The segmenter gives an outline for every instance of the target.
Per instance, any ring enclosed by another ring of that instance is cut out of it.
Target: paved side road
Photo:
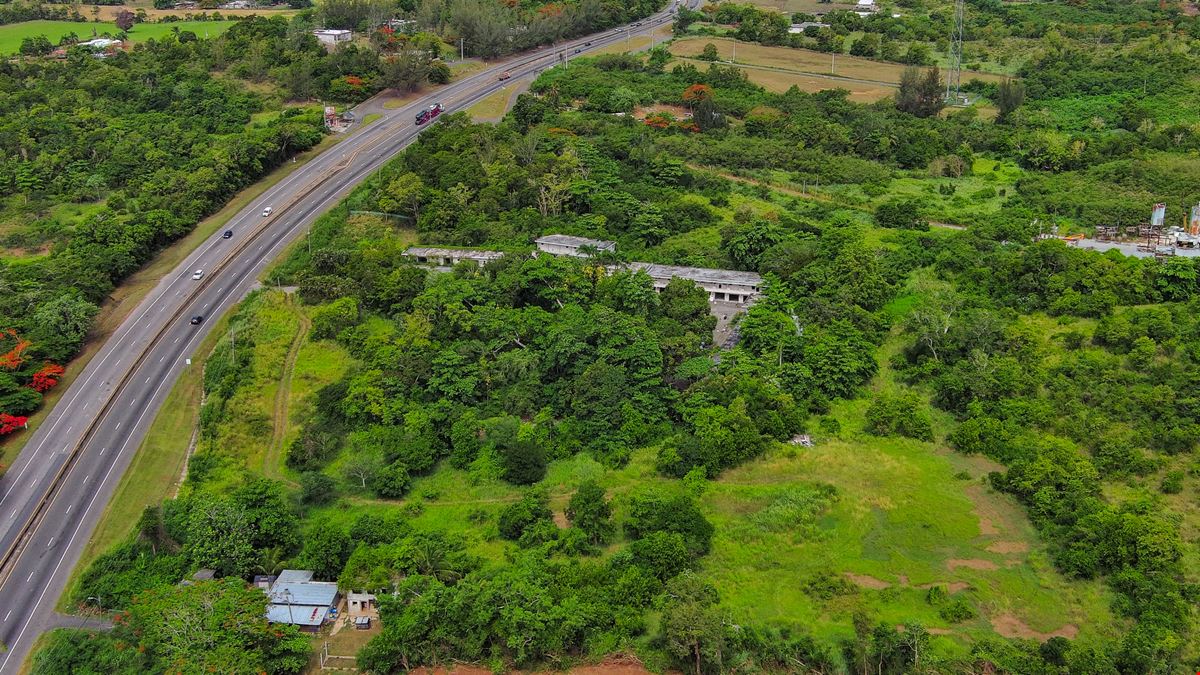
[[[426,127],[414,127],[415,112],[437,101],[450,112],[462,110],[504,85],[497,74],[505,69],[518,79],[553,66],[562,50],[570,57],[576,47],[586,52],[653,29],[672,19],[665,11],[625,31],[609,31],[509,59],[396,110],[381,109],[382,116],[279,182],[231,220],[232,239],[211,238],[164,277],[89,363],[27,443],[16,462],[0,480],[0,551],[6,552],[0,572],[0,641],[8,648],[0,659],[0,674],[17,673],[37,635],[62,623],[52,611],[86,542],[167,393],[183,369],[200,367],[187,362],[215,319],[246,295],[266,266],[322,214],[407,145]],[[195,269],[206,270],[202,281],[191,279]],[[193,315],[205,317],[198,326],[188,322]],[[268,218],[260,214],[268,205],[274,210]]]

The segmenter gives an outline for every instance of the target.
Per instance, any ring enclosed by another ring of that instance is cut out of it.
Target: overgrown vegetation
[[[1085,6],[973,4],[971,41],[1025,39],[1060,26],[994,95],[1001,115],[986,121],[971,108],[939,113],[937,71],[910,72],[894,100],[859,106],[839,92],[768,94],[731,66],[672,64],[666,50],[582,60],[542,75],[500,125],[473,125],[462,115],[443,116],[408,150],[316,224],[310,239],[275,270],[270,281],[297,287],[311,352],[331,354],[309,381],[302,414],[271,420],[256,405],[300,319],[276,320],[279,307],[255,295],[233,320],[243,331],[208,356],[200,444],[180,497],[146,513],[134,536],[87,570],[76,599],[102,593],[130,612],[200,565],[234,579],[293,565],[381,597],[382,629],[360,654],[359,667],[384,674],[461,659],[500,670],[639,653],[651,666],[696,672],[1171,672],[1195,666],[1194,454],[1200,431],[1195,403],[1200,275],[1194,257],[1125,258],[1038,239],[1037,220],[1074,228],[1141,221],[1155,201],[1167,202],[1169,220],[1195,199],[1192,128],[1135,101],[1136,78],[1150,78],[1193,113],[1174,80],[1196,61],[1190,51],[1160,47],[1138,21],[1190,42],[1197,21],[1147,3],[1100,2]],[[678,278],[657,293],[646,275],[612,268],[623,259],[753,270],[765,277],[755,304],[737,319],[736,345],[714,347],[715,314],[705,292]],[[859,21],[837,12],[828,30],[909,40],[913,64],[949,18],[939,8]],[[500,260],[430,273],[401,256],[415,235],[422,243],[502,249]],[[529,257],[532,239],[553,232],[616,240],[618,253],[588,258]],[[816,39],[777,36],[781,18],[723,3],[708,17],[764,44]],[[282,425],[286,448],[277,482],[260,478],[256,443]],[[49,652],[64,663],[94,663],[112,655],[104,638],[71,647],[59,638]],[[1075,125],[1070,102],[1086,100],[1125,122]],[[960,231],[936,221],[932,202],[972,218]],[[349,210],[402,215],[404,229]],[[991,540],[1003,519],[1011,540]],[[1084,48],[1104,26],[1100,49]]]

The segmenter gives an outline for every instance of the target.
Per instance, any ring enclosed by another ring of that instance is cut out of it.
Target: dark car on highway
[[[233,234],[232,230],[225,230],[222,236],[223,239],[228,239],[232,238]]]
[[[203,320],[203,315],[194,315],[190,320],[191,325],[199,325]]]

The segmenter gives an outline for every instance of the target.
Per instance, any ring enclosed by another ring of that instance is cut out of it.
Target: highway
[[[586,53],[650,31],[673,19],[669,9],[634,25],[554,45],[505,60],[401,108],[384,111],[383,117],[350,135],[278,183],[228,221],[234,237],[223,240],[219,231],[160,281],[84,368],[25,446],[0,483],[0,640],[8,648],[0,661],[0,675],[18,672],[37,636],[55,625],[53,609],[99,518],[174,382],[196,355],[194,351],[219,316],[245,297],[271,262],[312,223],[430,126],[414,126],[415,113],[437,101],[450,113],[460,111],[507,84],[497,76],[507,70],[514,80],[545,70],[578,49]],[[196,314],[205,318],[199,326],[188,322]],[[205,271],[201,281],[191,278],[197,268]],[[267,205],[274,210],[268,218],[261,215]]]

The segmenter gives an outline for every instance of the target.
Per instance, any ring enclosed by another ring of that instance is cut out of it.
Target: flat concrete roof
[[[504,252],[481,249],[462,249],[431,247],[410,247],[403,254],[407,256],[434,257],[453,257],[457,258],[466,257],[478,259],[494,260],[504,256]]]
[[[599,250],[606,250],[615,247],[615,242],[611,241],[598,240],[569,235],[556,234],[552,234],[535,239],[535,244],[547,244],[579,248],[585,246],[591,246]]]
[[[651,278],[662,279],[668,279],[678,277],[703,283],[726,284],[757,287],[762,283],[762,278],[758,273],[731,270],[674,266],[640,262],[632,262],[627,264],[629,269],[645,271]]]

